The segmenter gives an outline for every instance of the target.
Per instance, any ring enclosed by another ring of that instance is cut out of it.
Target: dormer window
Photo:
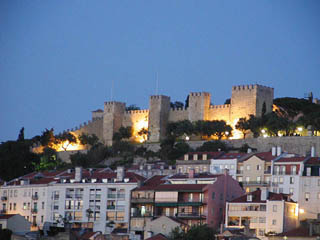
[[[252,202],[252,195],[250,194],[247,195],[247,200],[248,202]]]
[[[193,156],[193,160],[198,160],[198,154],[194,154]]]

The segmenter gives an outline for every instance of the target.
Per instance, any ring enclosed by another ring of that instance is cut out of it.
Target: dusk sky
[[[113,100],[134,104],[144,109],[148,108],[149,96],[156,94],[156,75],[158,75],[159,94],[170,96],[172,101],[184,102],[189,92],[206,91],[212,93],[212,104],[223,104],[226,99],[231,97],[231,89],[232,85],[259,84],[275,88],[275,97],[304,97],[304,93],[312,91],[315,97],[320,97],[320,1],[270,0],[237,0],[233,1],[197,0],[147,0],[143,1],[95,0],[82,1],[78,0],[0,0],[0,88],[1,94],[0,141],[16,140],[21,127],[25,127],[25,137],[30,138],[39,134],[47,128],[54,128],[57,133],[91,119],[91,110],[103,109],[103,102],[111,100],[112,81],[114,83]]]

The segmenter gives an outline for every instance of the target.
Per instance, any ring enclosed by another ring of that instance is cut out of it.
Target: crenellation
[[[145,114],[149,112],[150,111],[146,109],[144,110],[134,110],[126,111],[125,113],[126,115],[141,114]]]
[[[210,109],[217,109],[226,108],[230,108],[230,104],[224,104],[222,105],[210,105]]]

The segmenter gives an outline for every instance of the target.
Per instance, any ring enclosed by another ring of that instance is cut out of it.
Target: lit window
[[[279,183],[282,184],[284,181],[283,177],[280,177],[279,179]]]
[[[290,194],[293,194],[294,192],[294,188],[290,188],[289,191]]]
[[[310,193],[306,192],[305,195],[305,201],[309,201],[310,197]]]

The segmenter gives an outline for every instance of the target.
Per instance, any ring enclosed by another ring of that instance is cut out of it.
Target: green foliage
[[[231,103],[231,99],[229,98],[227,99],[226,99],[224,104],[230,104]]]
[[[210,141],[206,142],[201,146],[196,149],[196,151],[205,152],[215,152],[220,150],[221,151],[228,151],[226,144],[218,140],[212,140],[214,141]]]
[[[158,153],[160,158],[166,160],[171,160],[170,163],[171,164],[175,163],[173,162],[172,162],[191,150],[190,146],[184,141],[181,141],[176,143],[175,138],[174,136],[168,136],[167,138],[163,140],[160,144],[160,149]]]
[[[128,139],[132,137],[132,128],[130,127],[120,127],[118,131],[119,132],[114,133],[113,138],[114,141],[121,141],[123,139]]]
[[[24,127],[22,127],[19,133],[17,141],[24,141]]]
[[[170,107],[173,108],[184,108],[184,104],[182,102],[176,101],[174,103],[172,102],[170,103]]]
[[[9,240],[11,239],[12,231],[9,229],[0,229],[0,239],[3,240]]]
[[[169,235],[169,240],[200,240],[198,239],[205,240],[210,240],[215,239],[215,235],[217,232],[216,230],[212,228],[207,225],[201,225],[197,226],[193,226],[186,232],[181,231],[179,227],[177,227],[171,231],[171,232]]]
[[[54,149],[47,147],[45,147],[43,151],[43,153],[39,154],[40,158],[40,160],[39,164],[35,163],[33,163],[34,167],[36,171],[51,170],[63,167],[64,165],[64,163],[57,157],[57,153]]]
[[[92,147],[98,144],[99,142],[99,141],[98,137],[94,134],[90,134],[90,135],[83,133],[79,136],[80,143],[83,145],[90,145]]]
[[[291,98],[287,97],[285,98],[280,98],[274,99],[273,103],[279,107],[283,108],[285,110],[289,117],[295,117],[298,113],[302,112],[305,116],[306,115],[316,112],[320,112],[320,105],[311,102],[305,99]]]
[[[250,130],[250,125],[249,121],[245,118],[240,118],[235,126],[235,128],[243,133],[244,138],[245,140],[246,135],[248,130]]]
[[[61,144],[62,148],[66,151],[69,145],[73,143],[77,143],[77,139],[74,134],[73,134],[69,132],[64,132],[64,133],[60,135],[54,136],[54,143],[57,144]],[[66,144],[67,142],[68,140],[68,144]]]
[[[243,153],[247,153],[247,152],[250,147],[250,146],[246,143],[244,144],[239,148],[239,152]]]
[[[219,120],[207,121],[199,120],[194,123],[194,133],[203,136],[208,136],[206,137],[215,136],[220,140],[224,137],[229,137],[231,136],[232,128],[229,124],[228,126],[224,120]]]
[[[167,128],[167,135],[170,135],[175,137],[179,137],[185,135],[190,135],[194,132],[194,128],[192,123],[188,120],[181,120],[183,121],[172,122],[168,123]]]
[[[32,145],[32,141],[27,140],[19,141],[10,141],[4,142],[0,144],[0,176],[3,180],[7,181],[34,171],[34,165],[39,163],[40,159],[38,155],[30,151]]]
[[[133,105],[128,105],[130,106],[126,107],[126,111],[140,110],[140,107],[138,107],[134,104],[131,104]]]

